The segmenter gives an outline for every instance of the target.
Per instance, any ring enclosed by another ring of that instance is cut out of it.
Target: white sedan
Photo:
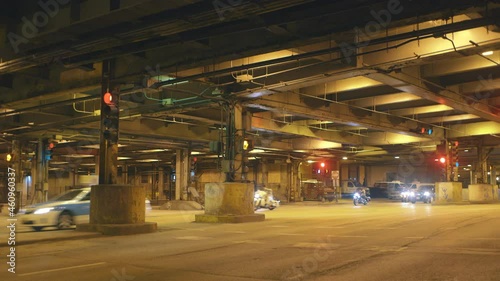
[[[90,204],[90,195],[91,187],[70,190],[46,202],[29,206],[19,212],[21,221],[24,225],[31,226],[35,231],[39,231],[46,227],[50,227],[54,226],[60,229],[68,228],[75,224],[84,223],[89,222]],[[151,209],[150,201],[146,199],[146,211]]]

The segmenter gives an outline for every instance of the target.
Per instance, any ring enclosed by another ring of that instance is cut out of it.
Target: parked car
[[[75,224],[84,223],[89,221],[91,187],[84,188],[70,190],[46,202],[28,206],[19,212],[22,224],[32,227],[35,231],[39,231],[46,227],[56,227],[60,229],[65,229],[70,227]],[[150,210],[151,206],[150,201],[146,199],[146,210]]]
[[[399,181],[394,181],[390,182],[376,182],[371,190],[377,193],[382,193],[383,196],[388,198],[391,199],[399,199],[401,198],[401,194],[407,186],[403,183]]]

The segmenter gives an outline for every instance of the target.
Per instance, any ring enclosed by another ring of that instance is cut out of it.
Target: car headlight
[[[430,193],[426,191],[425,193],[424,191],[424,196],[429,196],[430,194]]]
[[[36,214],[44,214],[49,212],[53,210],[55,208],[50,207],[52,208],[44,208],[38,209],[33,213]]]

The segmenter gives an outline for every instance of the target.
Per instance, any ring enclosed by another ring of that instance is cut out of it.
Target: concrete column
[[[16,189],[15,194],[16,198],[15,203],[15,208],[14,212],[16,213],[20,210],[21,205],[23,186],[23,182],[22,159],[22,149],[21,142],[15,139],[12,143],[12,154],[13,158],[12,161],[12,165],[11,165],[14,170],[15,176]]]
[[[248,222],[263,221],[265,218],[264,214],[254,214],[253,202],[254,194],[253,184],[249,183],[229,182],[222,183],[207,183],[205,186],[205,213],[195,216],[195,222],[216,223],[241,223]]]
[[[148,233],[156,231],[157,227],[157,223],[145,223],[145,190],[141,187],[130,185],[118,184],[117,171],[118,159],[118,147],[119,137],[118,133],[119,107],[119,101],[118,94],[121,87],[114,82],[115,65],[114,60],[107,60],[103,62],[102,72],[101,103],[101,117],[99,163],[99,184],[92,186],[91,192],[90,209],[90,220],[88,224],[77,225],[77,230],[83,231],[98,232],[108,235],[122,235],[129,234]],[[107,93],[114,93],[113,105],[108,107],[104,101]],[[109,126],[110,119],[113,124]],[[105,113],[109,108],[109,114]]]
[[[44,143],[46,142],[41,137],[38,141],[36,157],[37,161],[35,171],[36,171],[35,176],[35,187],[34,196],[32,199],[32,203],[39,203],[47,201],[48,185],[47,183],[48,179],[48,171],[47,162],[44,158]]]
[[[261,161],[261,182],[262,186],[268,186],[268,167],[267,160],[266,158],[262,158]]]
[[[164,173],[165,175],[164,169],[163,167],[159,167],[158,170],[158,185],[159,199],[161,200],[165,200],[166,198],[164,191],[165,180]]]
[[[441,204],[458,203],[462,203],[462,182],[435,182],[435,199],[434,204]]]
[[[92,186],[91,193],[90,223],[77,225],[77,231],[100,232],[106,235],[123,235],[155,232],[158,224],[145,222],[145,190],[141,187],[129,185],[110,184],[110,185],[101,184]]]
[[[187,189],[189,177],[189,151],[186,149],[177,149],[176,152],[176,185],[175,200],[187,200]]]
[[[481,145],[479,145],[477,151],[477,155],[476,178],[476,183],[479,184],[487,183],[487,182],[488,174],[487,176],[488,169],[488,165],[487,160],[489,153],[488,149]]]
[[[489,180],[489,184],[496,185],[497,185],[496,180],[496,175],[497,177],[496,171],[496,167],[494,166],[490,166],[489,173],[490,171]]]
[[[470,184],[468,190],[469,188],[469,199],[470,203],[497,203],[498,201],[498,188],[496,185],[486,184]]]

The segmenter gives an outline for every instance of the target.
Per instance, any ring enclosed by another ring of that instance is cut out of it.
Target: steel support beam
[[[423,125],[415,121],[391,115],[350,106],[346,104],[338,103],[324,99],[300,95],[300,94],[288,92],[259,99],[250,101],[246,105],[250,107],[258,108],[280,113],[289,113],[298,116],[315,119],[334,122],[352,126],[362,126],[367,128],[406,135],[412,135],[411,131]],[[435,128],[433,135],[428,137],[438,139],[443,137],[443,129]],[[417,137],[426,137],[420,135]]]
[[[373,74],[369,74],[368,77],[405,92],[411,93],[421,97],[441,104],[446,105],[463,112],[476,115],[480,117],[491,121],[500,122],[500,115],[495,111],[495,107],[492,107],[484,103],[474,101],[473,99],[468,99],[457,93],[435,84],[433,84],[421,78],[420,73],[420,67],[410,69],[405,69],[405,72],[393,73],[389,74],[380,72]]]

